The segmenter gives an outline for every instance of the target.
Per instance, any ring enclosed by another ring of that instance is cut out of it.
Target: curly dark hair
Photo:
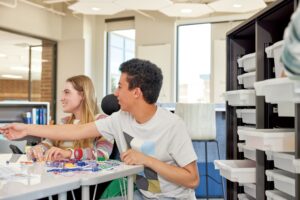
[[[119,69],[122,73],[126,73],[127,75],[127,81],[129,84],[128,89],[130,90],[139,87],[143,93],[143,95],[144,99],[147,103],[152,104],[156,103],[162,86],[163,77],[161,69],[159,68],[154,64],[149,61],[145,60],[137,59],[135,58],[122,63]]]

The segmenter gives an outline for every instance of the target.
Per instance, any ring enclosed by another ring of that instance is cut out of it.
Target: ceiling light
[[[181,9],[180,12],[183,13],[191,13],[192,11],[192,9]]]
[[[43,62],[41,63],[49,62],[49,60],[36,58],[32,58],[31,61],[37,63]]]
[[[77,13],[81,13],[87,15],[112,15],[120,12],[126,9],[119,6],[114,3],[114,0],[100,0],[102,1],[96,0],[81,0],[67,7]]]
[[[262,9],[266,7],[266,4],[264,0],[220,0],[218,1],[214,1],[208,4],[208,6],[212,8],[215,12],[235,13],[244,13],[256,11]]]
[[[234,9],[235,8],[239,8],[243,6],[240,4],[233,4]]]
[[[1,75],[1,77],[5,78],[18,79],[22,79],[23,77],[19,75],[3,74],[5,75]]]
[[[172,1],[168,0],[115,0],[114,3],[128,10],[158,10],[172,5],[173,3]]]
[[[159,11],[161,12],[168,16],[173,17],[197,17],[207,15],[213,12],[213,11],[211,8],[204,4],[194,3],[175,3],[170,6],[162,9]]]
[[[99,11],[101,9],[97,7],[92,7],[92,10],[95,11]]]
[[[6,56],[8,55],[1,53],[0,53],[0,58],[8,57]]]

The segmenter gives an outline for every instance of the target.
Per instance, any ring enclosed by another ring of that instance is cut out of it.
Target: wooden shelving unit
[[[283,33],[289,22],[292,14],[297,7],[298,0],[278,0],[242,24],[227,33],[227,82],[226,90],[229,91],[243,89],[238,83],[237,76],[244,73],[243,69],[238,67],[237,59],[244,55],[256,52],[256,81],[261,81],[275,77],[273,68],[274,64],[273,60],[266,57],[265,48],[283,39]],[[299,137],[300,127],[300,104],[296,104],[295,117],[279,117],[276,110],[277,104],[265,103],[265,96],[256,96],[256,128],[263,129],[279,127],[286,127],[295,128],[296,134],[295,138],[296,144],[295,159],[300,158],[300,141]],[[244,159],[242,154],[238,152],[237,144],[240,140],[237,134],[237,127],[243,125],[240,119],[237,119],[236,112],[236,107],[231,106],[226,104],[227,159],[231,160]],[[267,160],[265,152],[260,150],[256,150],[256,199],[266,199],[265,191],[274,188],[273,183],[266,180],[265,170],[274,168],[273,162]],[[243,192],[243,188],[230,181],[227,181],[227,200],[237,199],[237,194]],[[299,174],[296,174],[296,200],[300,200],[299,187],[300,189]]]

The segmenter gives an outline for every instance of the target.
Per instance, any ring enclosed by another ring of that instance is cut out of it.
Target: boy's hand
[[[17,139],[22,138],[28,135],[27,126],[26,124],[18,123],[14,123],[10,124],[0,127],[0,133],[2,133],[6,138],[10,140],[14,140]]]
[[[127,164],[130,165],[145,165],[147,157],[147,156],[140,152],[136,151],[132,149],[130,149],[121,154],[121,160]]]

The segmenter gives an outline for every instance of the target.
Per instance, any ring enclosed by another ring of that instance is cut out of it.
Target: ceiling
[[[219,15],[222,13],[228,14],[229,13],[247,13],[259,10],[275,0],[0,0],[0,6],[3,5],[13,7],[17,5],[20,2],[38,6],[56,14],[65,15],[71,12],[76,13],[90,15],[113,15],[127,10],[131,10],[140,12],[154,11],[158,11],[170,17],[183,18],[189,17],[190,18],[197,18],[206,16]]]

